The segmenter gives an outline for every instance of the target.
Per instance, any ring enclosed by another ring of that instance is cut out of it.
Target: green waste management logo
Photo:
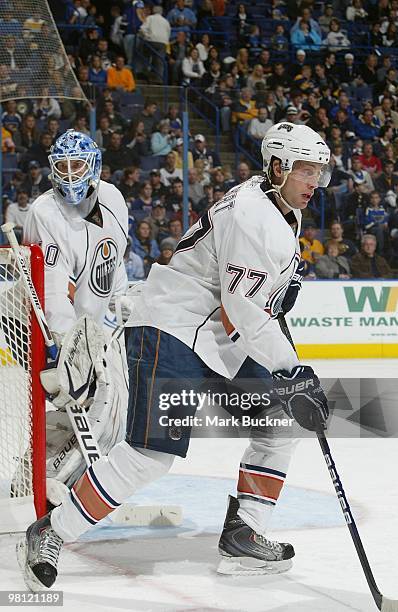
[[[368,336],[398,336],[398,283],[366,282],[362,283],[355,283],[350,286],[346,283],[313,283],[311,287],[303,285],[303,291],[289,317],[289,324],[297,330],[302,329],[308,331],[312,328],[329,328],[331,332],[337,328],[343,329],[347,331],[351,328],[368,328]],[[328,337],[324,341],[334,342],[333,337]],[[306,337],[305,342],[310,342],[314,340]]]
[[[348,309],[351,312],[358,312],[362,313],[367,307],[373,312],[393,312],[397,311],[398,295],[398,287],[386,287],[384,286],[377,289],[373,287],[361,287],[356,293],[354,287],[343,287]]]

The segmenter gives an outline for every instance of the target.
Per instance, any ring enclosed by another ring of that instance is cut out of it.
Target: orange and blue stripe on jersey
[[[118,507],[120,506],[120,503],[116,502],[105,490],[97,478],[95,474],[92,466],[90,466],[85,473],[77,482],[71,490],[71,497],[72,501],[81,514],[90,524],[94,525]]]
[[[221,303],[221,321],[226,332],[232,342],[236,342],[239,339],[240,335],[239,333],[231,322],[225,310],[223,305]]]
[[[256,502],[269,505],[275,505],[284,483],[286,477],[285,473],[269,468],[241,463],[240,465],[237,492],[238,499],[249,499]]]

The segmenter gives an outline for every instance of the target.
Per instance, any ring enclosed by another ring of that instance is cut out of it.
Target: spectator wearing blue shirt
[[[11,12],[4,9],[3,17],[0,20],[0,38],[2,39],[7,35],[11,34],[19,38],[22,34],[22,28],[21,24],[18,20],[14,18]]]
[[[151,137],[151,144],[152,154],[155,156],[161,155],[164,156],[171,152],[175,144],[175,140],[170,131],[170,122],[167,118],[159,123],[158,131],[154,132]]]
[[[352,121],[354,117],[353,109],[352,108],[349,97],[348,97],[347,93],[343,92],[339,94],[338,103],[331,108],[329,115],[333,119],[335,118],[339,110],[343,110],[347,113],[348,119]]]
[[[182,31],[189,35],[192,29],[196,27],[197,20],[196,16],[192,10],[186,7],[185,8],[184,0],[177,0],[174,8],[169,11],[167,18],[173,30],[173,34]]]
[[[249,51],[250,60],[253,61],[258,57],[263,49],[266,48],[266,41],[262,35],[260,29],[258,25],[255,24],[250,27],[250,33],[248,37],[246,46],[248,47]]]
[[[387,236],[389,215],[381,203],[381,197],[378,191],[371,191],[369,205],[365,210],[363,220],[363,227],[366,233],[374,235],[377,239],[378,249],[379,253],[383,253],[386,236]]]
[[[380,124],[378,118],[374,116],[373,109],[366,109],[363,113],[358,119],[352,119],[353,127],[355,132],[358,137],[364,140],[373,140],[377,138],[379,134],[380,128]]]
[[[301,16],[297,18],[297,20],[293,27],[291,28],[290,33],[292,34],[300,28],[300,23],[306,23],[311,31],[315,31],[317,35],[321,38],[322,36],[322,31],[320,26],[318,22],[312,18],[311,9],[306,7],[301,10]]]
[[[136,38],[139,30],[145,19],[145,13],[144,2],[141,0],[133,0],[128,8],[125,9],[122,21],[122,29],[125,29],[125,33],[123,41],[125,51],[127,59],[127,65],[133,68],[133,59],[136,46]]]
[[[142,280],[145,278],[144,265],[142,260],[131,248],[131,239],[132,238],[128,237],[128,242],[126,250],[124,256],[124,262],[126,270],[128,280],[132,282]]]
[[[151,213],[153,201],[152,196],[152,186],[150,181],[145,181],[140,185],[139,192],[139,196],[131,202],[130,209],[134,215],[134,211],[142,211],[147,215]]]
[[[299,28],[291,32],[291,43],[294,49],[302,49],[312,51],[319,51],[322,41],[321,37],[314,28],[310,30],[308,23],[301,21],[299,25]]]
[[[79,8],[75,6],[75,2],[71,0],[68,0],[66,4],[65,13],[65,20],[68,24],[73,25],[82,23],[83,19],[81,14],[78,9]]]
[[[94,85],[101,87],[105,87],[107,82],[107,72],[102,67],[102,63],[101,58],[97,55],[92,56],[91,64],[89,70],[89,82]]]

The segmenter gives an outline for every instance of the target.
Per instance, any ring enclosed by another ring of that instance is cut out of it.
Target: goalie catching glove
[[[290,417],[295,419],[303,428],[312,431],[318,430],[320,425],[321,429],[326,429],[326,423],[329,415],[328,402],[320,383],[319,379],[310,366],[300,365],[293,368],[290,374],[287,370],[280,370],[273,373],[274,383],[274,392],[278,397],[284,410]]]

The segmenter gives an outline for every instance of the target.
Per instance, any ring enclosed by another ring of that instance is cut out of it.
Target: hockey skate
[[[52,528],[49,513],[28,527],[25,537],[21,542],[17,544],[17,555],[19,564],[23,574],[25,583],[30,590],[34,592],[41,591],[51,587],[55,582],[57,575],[57,565],[59,556],[63,541],[55,532]]]
[[[219,552],[222,557],[217,572],[223,574],[241,575],[274,574],[281,573],[290,569],[292,565],[292,559],[295,553],[292,545],[269,540],[263,536],[255,533],[238,515],[239,503],[236,498],[229,496],[229,504],[225,521],[219,544]]]

